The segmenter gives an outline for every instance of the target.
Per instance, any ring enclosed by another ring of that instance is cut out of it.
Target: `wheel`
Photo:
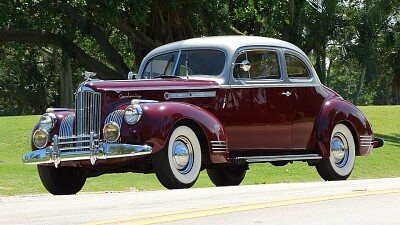
[[[188,188],[192,187],[198,178],[201,167],[201,160],[202,160],[200,143],[198,138],[192,129],[187,126],[182,125],[176,127],[172,132],[165,147],[160,151],[152,156],[152,161],[154,170],[158,179],[163,186],[169,189],[175,189]]]
[[[44,186],[51,194],[56,195],[66,195],[75,194],[81,190],[85,183],[86,178],[79,175],[80,168],[70,167],[61,167],[57,168],[50,166],[44,166],[38,165],[38,170],[40,178]]]
[[[330,146],[330,157],[322,160],[316,164],[316,168],[320,176],[325,180],[346,180],[350,175],[353,169],[355,161],[355,150],[356,148],[353,136],[351,132],[346,125],[342,124],[337,124],[334,128],[331,135]]]
[[[235,186],[240,184],[243,180],[245,176],[247,167],[242,166],[232,166],[234,167],[219,168],[207,169],[207,173],[211,181],[217,186]]]

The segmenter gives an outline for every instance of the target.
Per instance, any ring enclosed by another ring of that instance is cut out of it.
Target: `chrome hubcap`
[[[176,170],[183,174],[184,174],[188,173],[191,169],[192,168],[194,159],[193,158],[193,149],[190,142],[186,137],[180,136],[174,142],[172,148],[172,153],[173,163]]]
[[[338,167],[342,167],[346,165],[349,155],[349,149],[347,141],[345,137],[341,133],[337,133],[332,137],[331,142],[331,147],[330,145],[331,153],[332,157],[333,155],[334,162]]]

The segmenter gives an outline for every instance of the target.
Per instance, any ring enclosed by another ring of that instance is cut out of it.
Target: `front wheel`
[[[81,190],[85,183],[86,178],[80,175],[80,168],[70,167],[61,167],[57,168],[50,166],[44,166],[38,165],[37,167],[40,178],[44,186],[51,194],[56,195],[68,195],[75,194]]]
[[[233,167],[219,168],[207,169],[207,173],[211,181],[217,186],[235,186],[240,184],[243,180],[245,176],[247,167],[242,166],[231,166]]]
[[[201,167],[201,161],[202,159],[200,143],[198,137],[190,127],[183,125],[176,127],[172,132],[165,147],[160,151],[152,156],[152,162],[154,170],[158,179],[163,186],[169,189],[175,189],[188,188],[192,187],[198,178]]]
[[[353,136],[351,132],[347,126],[343,124],[337,124],[334,128],[331,135],[330,146],[330,158],[322,159],[317,165],[316,163],[316,168],[320,176],[325,180],[346,180],[350,175],[353,169],[355,161],[355,150],[356,148]]]

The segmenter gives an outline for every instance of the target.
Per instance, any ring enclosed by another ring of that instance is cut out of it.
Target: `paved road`
[[[227,224],[231,225],[240,224],[364,224],[400,224],[400,177],[387,179],[302,183],[240,186],[236,187],[206,188],[179,190],[172,190],[137,192],[105,193],[98,193],[92,194],[82,193],[72,196],[59,196],[45,195],[6,197],[0,197],[0,224],[152,224],[156,223],[169,224]]]

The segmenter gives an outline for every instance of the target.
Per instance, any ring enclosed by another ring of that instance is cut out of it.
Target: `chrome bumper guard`
[[[92,165],[94,165],[98,159],[121,158],[150,154],[152,151],[152,146],[123,144],[101,143],[94,145],[98,141],[93,134],[87,136],[90,139],[83,141],[71,141],[67,144],[89,142],[89,147],[71,147],[59,148],[60,142],[64,138],[58,138],[56,134],[53,139],[53,145],[43,149],[39,149],[28,153],[23,156],[22,159],[25,164],[45,164],[54,163],[55,167],[58,167],[61,162],[67,161],[90,160]],[[69,137],[69,139],[75,139],[82,138],[82,136],[78,137]],[[65,144],[66,142],[61,143]]]

